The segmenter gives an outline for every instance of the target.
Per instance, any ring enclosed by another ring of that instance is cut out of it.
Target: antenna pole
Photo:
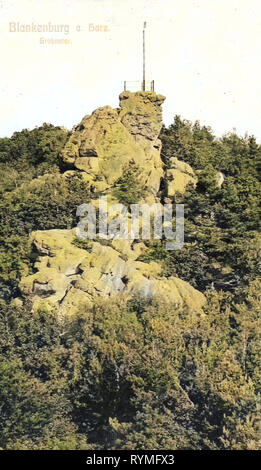
[[[142,88],[144,92],[145,90],[145,34],[146,22],[144,22],[143,31],[143,83]]]

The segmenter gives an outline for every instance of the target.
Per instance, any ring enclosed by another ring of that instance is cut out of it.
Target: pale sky
[[[81,120],[83,116],[104,105],[118,106],[118,97],[123,88],[123,80],[142,80],[142,22],[147,21],[146,37],[147,41],[147,79],[154,79],[156,92],[167,96],[163,108],[163,120],[166,125],[172,123],[175,113],[192,121],[198,119],[203,124],[210,125],[218,137],[235,128],[240,135],[254,134],[261,143],[261,66],[260,62],[261,16],[261,0],[0,0],[0,137],[11,136],[13,132],[27,128],[31,129],[45,122],[70,128]],[[17,22],[22,30],[24,25],[63,25],[63,31],[69,28],[69,32],[18,32]],[[40,44],[41,39],[68,39],[70,44]],[[108,31],[89,31],[90,24],[107,26]]]

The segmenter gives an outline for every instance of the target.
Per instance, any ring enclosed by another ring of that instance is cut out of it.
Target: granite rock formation
[[[139,256],[147,250],[143,241],[130,238],[125,240],[114,237],[106,241],[98,238],[90,241],[84,246],[78,245],[76,228],[71,230],[50,230],[32,232],[30,239],[32,250],[39,256],[33,267],[34,274],[24,276],[19,284],[23,299],[30,298],[34,309],[43,306],[48,309],[55,307],[63,314],[72,314],[83,305],[91,306],[97,297],[108,297],[121,293],[127,297],[138,296],[148,299],[162,296],[178,306],[186,305],[189,309],[200,310],[205,301],[205,297],[186,282],[176,277],[164,278],[160,263],[139,261]],[[177,192],[182,194],[189,184],[195,185],[197,180],[192,169],[189,165],[174,158],[170,160],[171,166],[166,171],[160,155],[161,143],[158,137],[162,126],[162,111],[161,106],[165,98],[153,92],[123,92],[120,96],[120,107],[116,109],[106,106],[95,110],[91,116],[85,116],[72,133],[62,153],[64,164],[67,168],[63,176],[80,171],[87,185],[93,189],[93,205],[97,206],[98,195],[106,195],[110,204],[117,202],[115,194],[115,186],[121,177],[127,173],[131,164],[138,168],[138,179],[146,189],[139,202],[150,204],[162,202],[161,183],[165,182],[166,191],[164,197],[173,198]]]

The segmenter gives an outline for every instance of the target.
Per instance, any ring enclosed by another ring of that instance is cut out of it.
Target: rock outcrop
[[[108,297],[123,292],[127,297],[138,296],[148,299],[162,296],[177,306],[186,306],[191,309],[200,310],[205,301],[204,296],[184,281],[175,277],[166,278],[162,276],[161,264],[154,262],[147,263],[139,261],[139,257],[146,249],[144,243],[133,238],[122,240],[115,236],[107,240],[97,239],[90,241],[84,246],[78,242],[76,229],[70,230],[50,230],[33,232],[30,239],[33,251],[38,254],[38,258],[34,265],[34,274],[21,278],[20,289],[23,297],[31,299],[34,309],[44,305],[48,309],[55,307],[63,314],[72,314],[82,306],[91,306],[97,297]],[[174,158],[171,159],[171,168],[165,171],[160,155],[161,143],[158,138],[162,124],[162,113],[161,106],[165,98],[153,92],[123,92],[120,96],[120,107],[116,109],[106,106],[95,110],[91,116],[85,116],[72,133],[63,151],[62,157],[67,168],[65,175],[80,171],[87,185],[92,188],[93,205],[97,206],[98,195],[107,195],[109,204],[118,202],[115,193],[115,186],[121,177],[127,174],[131,164],[138,168],[138,179],[146,189],[146,194],[142,194],[139,202],[160,203],[161,183],[165,177],[166,197],[173,198],[177,193],[183,193],[189,184],[196,185],[196,178],[192,169],[189,165]]]
[[[111,296],[120,292],[126,294],[128,298],[134,295],[147,299],[163,296],[173,304],[180,306],[186,305],[192,309],[200,309],[204,303],[204,296],[187,283],[175,277],[165,278],[161,276],[161,265],[155,262],[145,263],[137,260],[141,250],[131,247],[133,257],[126,259],[121,252],[116,249],[112,242],[111,246],[107,246],[95,241],[90,243],[88,250],[79,248],[73,244],[77,240],[75,228],[71,230],[59,230],[39,231],[31,233],[31,242],[34,249],[39,255],[39,261],[35,263],[36,273],[23,278],[20,284],[20,288],[25,296],[30,296],[35,308],[42,306],[49,308],[57,305],[61,312],[72,314],[79,308],[81,304],[90,306],[98,296]]]
[[[163,176],[163,167],[160,155],[161,142],[157,139],[162,125],[162,116],[161,105],[165,98],[153,92],[140,92],[136,93],[124,92],[120,96],[120,108],[112,109],[109,105],[95,110],[91,116],[85,116],[76,128],[65,147],[63,153],[64,162],[79,170],[84,172],[85,180],[90,183],[96,191],[105,191],[109,193],[114,184],[127,169],[131,162],[137,165],[140,171],[140,179],[149,190],[151,194],[156,195],[160,186],[160,181]]]
[[[163,104],[165,97],[161,95],[157,95],[153,92],[147,92],[131,93],[127,91],[120,94],[120,119],[122,123],[136,140],[143,137],[151,142],[158,148],[162,145],[158,138],[162,125],[162,115],[161,104]]]
[[[197,183],[197,179],[195,175],[193,170],[190,165],[184,162],[180,161],[175,157],[171,157],[170,160],[170,168],[166,170],[166,180],[167,194],[166,194],[168,198],[172,198],[178,193],[183,195],[189,185],[195,187]]]

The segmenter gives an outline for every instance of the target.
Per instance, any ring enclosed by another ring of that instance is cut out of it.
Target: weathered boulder
[[[35,251],[38,252],[39,258],[35,265],[37,272],[21,280],[20,287],[23,297],[28,297],[32,300],[34,309],[43,306],[48,309],[58,307],[60,311],[70,314],[85,305],[87,307],[94,303],[97,296],[107,297],[120,293],[126,294],[127,298],[134,295],[148,299],[162,296],[178,306],[186,306],[197,311],[204,305],[205,297],[186,282],[175,277],[165,278],[161,276],[161,265],[155,262],[145,263],[137,260],[139,250],[133,253],[132,259],[124,259],[121,253],[111,246],[103,245],[97,241],[91,243],[91,248],[87,250],[76,247],[73,243],[76,238],[76,230],[53,230],[32,232],[31,241]]]
[[[186,190],[189,185],[195,187],[197,183],[197,178],[193,170],[190,165],[184,162],[179,160],[175,157],[171,157],[170,160],[170,168],[166,170],[166,175],[167,197],[170,198],[174,197],[176,193],[184,194]]]
[[[136,140],[140,137],[146,138],[158,147],[161,142],[157,140],[162,126],[162,112],[161,105],[164,101],[165,97],[161,95],[158,95],[154,92],[146,92],[142,91],[134,93],[126,91],[120,94],[120,104],[121,110],[119,116],[122,123],[135,138]]]
[[[141,92],[135,93],[125,92],[120,95],[120,108],[114,110],[109,106],[99,108],[93,112],[91,116],[85,116],[72,134],[62,153],[62,157],[65,163],[85,173],[85,181],[90,182],[97,191],[109,190],[115,183],[127,170],[130,162],[135,163],[140,168],[140,179],[150,192],[155,196],[159,190],[160,180],[163,176],[163,166],[160,155],[160,143],[158,136],[162,126],[162,114],[161,105],[165,98],[153,92]]]
[[[218,189],[219,188],[221,188],[225,179],[225,178],[224,174],[220,171],[218,171],[216,175],[216,180]]]
[[[127,297],[140,296],[147,299],[163,297],[178,306],[186,305],[189,309],[200,310],[205,301],[205,297],[186,282],[175,277],[166,278],[162,276],[161,263],[153,262],[148,263],[137,260],[146,250],[144,243],[137,240],[133,234],[127,239],[122,239],[115,236],[108,240],[97,239],[84,245],[76,237],[76,229],[70,230],[53,230],[32,232],[31,239],[32,250],[39,256],[34,265],[34,274],[24,276],[20,283],[21,294],[23,298],[30,298],[34,310],[41,306],[47,309],[57,308],[61,314],[72,314],[82,308],[86,308],[94,303],[98,297],[109,297],[121,293]],[[91,116],[85,116],[73,132],[64,148],[62,157],[67,168],[62,178],[79,171],[94,195],[92,203],[97,210],[99,194],[108,196],[108,208],[117,201],[117,185],[133,166],[137,169],[135,176],[145,189],[146,195],[141,192],[138,196],[139,202],[145,202],[149,205],[156,203],[160,206],[159,192],[161,180],[165,178],[167,188],[167,197],[172,198],[177,193],[184,193],[189,184],[196,185],[197,179],[190,165],[174,158],[170,158],[170,168],[164,173],[164,166],[160,156],[161,143],[158,138],[162,124],[162,113],[161,106],[165,98],[153,92],[123,92],[120,96],[120,107],[113,110],[109,105],[95,110]],[[124,192],[129,189],[125,179]]]

